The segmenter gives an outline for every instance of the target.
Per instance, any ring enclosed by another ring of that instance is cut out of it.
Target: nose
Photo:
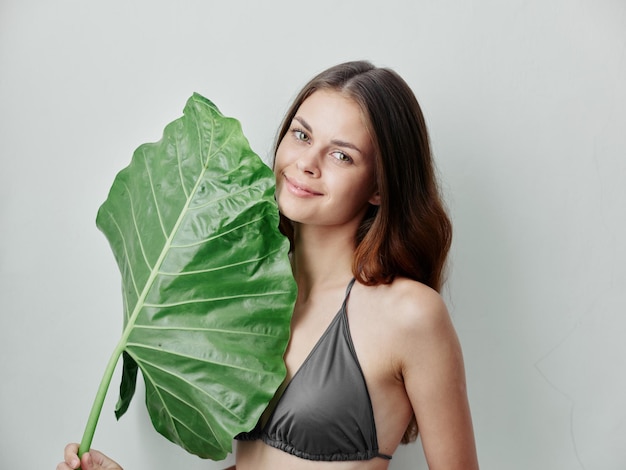
[[[312,177],[319,177],[320,173],[319,161],[318,156],[314,149],[310,148],[301,153],[296,163],[296,166],[298,170]]]
[[[302,172],[306,174],[315,178],[319,177],[320,173],[319,160],[317,153],[314,148],[309,148],[301,153],[296,164],[296,168]]]

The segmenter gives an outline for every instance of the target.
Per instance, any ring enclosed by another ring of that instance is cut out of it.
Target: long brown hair
[[[355,254],[352,268],[355,278],[367,285],[391,283],[396,276],[408,277],[440,291],[443,283],[446,260],[452,237],[452,228],[441,198],[426,125],[421,109],[415,96],[404,80],[393,70],[376,67],[364,60],[336,65],[315,76],[300,92],[287,112],[277,135],[275,151],[287,132],[296,113],[303,102],[316,90],[331,90],[343,93],[359,105],[366,119],[376,152],[377,187],[380,197],[380,206],[370,206],[357,232]],[[413,418],[402,442],[410,442],[417,437],[417,426]],[[293,241],[293,229],[290,222],[283,216],[281,226],[284,233]]]

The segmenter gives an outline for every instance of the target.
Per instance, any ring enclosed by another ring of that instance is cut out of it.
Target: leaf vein
[[[273,250],[275,251],[268,252],[267,256],[256,258],[235,263],[226,264],[218,267],[202,269],[203,270],[184,271],[177,273],[171,272],[159,271],[159,274],[165,276],[182,276],[204,274],[206,273],[224,270],[248,264],[256,263],[263,260],[280,251],[281,250]]]
[[[176,421],[180,426],[185,428],[192,434],[202,441],[208,444],[213,447],[217,447],[214,442],[219,442],[216,434],[212,427],[205,417],[200,411],[197,407],[194,407],[179,397],[172,394],[173,397],[178,399],[182,402],[196,411],[202,417],[214,438],[213,442],[202,435],[198,433],[192,428],[183,421],[179,419],[175,416],[172,417],[172,420]],[[171,390],[163,389],[165,391],[171,394]],[[225,450],[221,445],[220,444],[219,448]]]
[[[207,153],[206,163],[205,161],[203,166],[207,167],[210,160],[214,156],[222,149],[228,144],[232,136],[236,133],[238,129],[233,126],[230,133],[224,137],[223,142],[215,151],[212,150],[213,144],[213,139],[215,132],[211,133],[211,137],[209,149]],[[215,117],[213,114],[211,114],[212,124],[213,122],[212,129],[214,129]]]
[[[176,434],[177,439],[182,442],[182,440],[177,428],[173,422],[173,418],[174,414],[170,410],[165,399],[163,397],[160,391],[160,387],[158,387],[158,383],[146,369],[141,368],[143,376],[146,381],[150,382],[158,396],[162,404],[163,408],[167,411],[167,415],[170,419],[172,426],[171,426]],[[137,356],[127,349],[127,352],[139,365],[139,361]]]
[[[183,301],[168,303],[155,304],[147,303],[142,304],[149,308],[163,308],[200,303],[206,303],[219,301],[236,299],[241,298],[262,297],[283,294],[288,294],[287,290],[282,292],[271,292],[255,294],[250,293],[246,294],[227,296],[218,297],[210,298],[194,299]]]
[[[144,247],[143,242],[139,228],[137,224],[136,214],[135,214],[133,197],[129,187],[128,187],[124,181],[123,185],[126,189],[128,193],[129,198],[129,202],[133,224],[142,255],[147,267],[150,271],[154,268],[150,264],[147,258]]]
[[[176,374],[156,364],[149,361],[144,360],[139,363],[152,367],[185,383],[188,387],[198,390],[202,394],[209,398],[213,401],[219,405],[226,411],[238,420],[242,421],[241,417],[236,414],[231,410],[223,403],[221,402],[215,397],[194,383],[188,380],[182,376]],[[164,387],[160,388],[164,390],[169,390]],[[142,371],[145,371],[144,367],[142,367]],[[153,382],[153,384],[157,385],[157,382]]]
[[[139,296],[139,290],[135,278],[132,264],[130,263],[130,259],[127,247],[126,239],[121,228],[116,220],[114,215],[110,210],[106,210],[117,229],[119,234],[122,241],[122,245],[124,252],[124,260],[126,263],[136,295]]]
[[[262,216],[234,227],[228,230],[222,231],[218,233],[214,236],[208,237],[193,243],[187,244],[176,245],[172,244],[171,248],[181,249],[182,248],[188,248],[198,246],[209,242],[216,239],[222,238],[222,237],[245,227],[253,224],[261,220],[263,220],[264,216]]]
[[[167,240],[168,238],[167,232],[165,228],[162,216],[159,205],[157,199],[156,193],[153,182],[152,177],[145,152],[143,149],[142,154],[144,158],[144,162],[149,181],[151,193],[152,195],[155,207],[164,238]]]
[[[221,334],[230,334],[263,337],[273,338],[277,335],[241,330],[232,330],[216,328],[189,327],[177,326],[166,326],[144,325],[135,324],[134,328],[139,329],[161,331],[180,331],[203,332],[213,332]]]
[[[140,343],[130,342],[126,346],[141,349],[154,351],[177,357],[212,365],[221,366],[229,369],[233,369],[263,375],[269,374],[269,372],[259,370],[216,361],[186,354],[162,347],[158,347]],[[144,359],[143,362],[154,367],[159,367],[154,363]],[[183,376],[170,372],[170,375],[181,378],[183,381]]]
[[[176,153],[177,159],[177,163],[181,185],[181,187],[185,195],[185,199],[189,199],[189,193],[185,185],[185,183],[182,169],[182,165],[181,154],[180,156],[178,141],[176,141],[175,145],[174,145]]]
[[[206,208],[207,207],[220,201],[230,199],[236,196],[249,191],[251,187],[252,188],[259,186],[263,187],[263,182],[259,181],[254,183],[251,185],[243,187],[237,191],[229,192],[228,194],[218,197],[209,200],[203,204],[195,206],[189,208],[189,211],[194,211]]]

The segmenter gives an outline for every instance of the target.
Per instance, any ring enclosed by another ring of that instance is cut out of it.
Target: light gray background
[[[119,275],[105,237],[95,228],[94,218],[117,172],[129,163],[133,150],[141,143],[159,140],[164,125],[180,116],[185,101],[195,90],[215,101],[225,114],[239,118],[254,150],[267,159],[277,125],[292,96],[314,73],[343,60],[365,58],[400,71],[415,91],[425,112],[456,231],[446,296],[464,349],[479,455],[483,469],[623,470],[626,465],[626,4],[623,0],[317,1],[86,1],[0,0],[0,468],[53,469],[67,441],[79,440],[104,367],[120,333],[122,317]],[[106,450],[131,470],[180,468],[212,470],[226,466],[189,456],[151,430],[140,391],[129,412],[119,423],[112,418],[119,380],[114,378],[93,446]],[[391,469],[426,468],[418,444],[398,451]]]

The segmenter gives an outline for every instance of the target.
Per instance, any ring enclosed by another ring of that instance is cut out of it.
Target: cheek
[[[276,189],[276,196],[277,198],[282,187],[282,179],[281,175],[285,167],[284,159],[280,158],[280,152],[277,151],[274,158],[273,167],[273,171],[275,179]]]
[[[283,137],[276,150],[274,158],[274,169],[284,166],[284,162],[286,161],[288,152],[286,150],[287,144],[286,146],[285,137]]]
[[[273,166],[273,170],[276,180],[277,184],[279,184],[281,180],[281,176],[286,169],[291,166],[294,162],[293,156],[294,152],[289,150],[287,145],[281,143],[277,149],[274,157]]]
[[[275,176],[278,180],[278,178],[284,168],[284,158],[282,157],[282,153],[278,149],[275,155],[274,154],[273,164],[272,168]]]

